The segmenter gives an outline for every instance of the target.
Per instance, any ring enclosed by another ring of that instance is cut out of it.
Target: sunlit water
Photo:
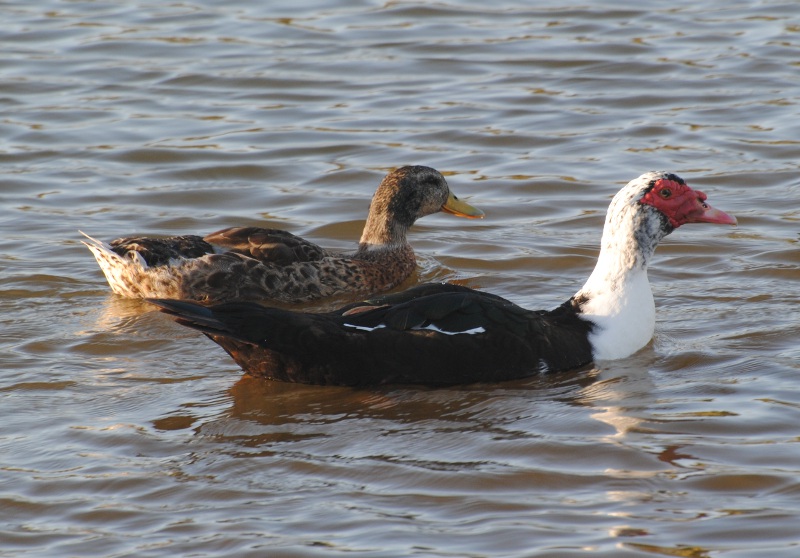
[[[800,4],[793,2],[466,2],[126,2],[45,0],[2,4],[0,73],[0,262],[1,351],[0,406],[0,556],[327,556],[568,557],[577,556],[794,557],[800,555],[800,365],[798,300],[800,211]],[[458,280],[535,308],[553,307],[577,290],[592,269],[606,205],[619,186],[648,169],[670,169],[708,193],[712,204],[739,217],[739,228],[704,225],[679,229],[661,245],[650,274],[658,309],[657,335],[650,345],[627,360],[599,363],[595,369],[505,384],[436,389],[394,387],[361,390],[278,384],[247,378],[215,344],[136,301],[112,296],[90,253],[79,242],[78,228],[105,240],[129,233],[205,233],[236,224],[277,226],[344,250],[357,240],[372,192],[387,169],[405,164],[426,164],[445,172],[453,190],[488,213],[481,223],[437,215],[419,221],[411,236],[421,264],[416,280]]]

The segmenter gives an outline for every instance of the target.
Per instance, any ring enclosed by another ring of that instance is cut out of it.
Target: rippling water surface
[[[568,557],[577,556],[794,557],[800,555],[800,365],[798,300],[800,211],[800,3],[785,1],[675,2],[372,2],[136,2],[20,0],[2,3],[0,76],[0,321],[0,410],[0,556],[373,556]],[[649,169],[670,169],[708,193],[711,203],[739,217],[739,228],[687,225],[661,244],[650,274],[658,309],[657,335],[649,346],[626,360],[599,363],[595,369],[504,384],[435,389],[400,387],[349,389],[278,384],[247,378],[213,343],[142,304],[113,296],[76,230],[106,239],[130,233],[207,233],[236,223],[282,227],[333,248],[350,248],[360,234],[371,194],[386,170],[405,164],[428,164],[446,173],[452,189],[488,213],[481,223],[434,215],[416,224],[411,239],[421,261],[417,280],[457,280],[536,308],[553,307],[578,289],[594,264],[606,204],[621,185]]]

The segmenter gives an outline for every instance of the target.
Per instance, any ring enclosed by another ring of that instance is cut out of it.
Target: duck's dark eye
[[[672,190],[669,188],[662,188],[659,192],[660,197],[664,199],[669,199],[672,195]]]

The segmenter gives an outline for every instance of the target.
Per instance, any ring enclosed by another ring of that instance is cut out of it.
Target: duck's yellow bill
[[[460,200],[454,195],[451,192],[448,199],[442,207],[442,211],[461,217],[472,218],[483,218],[485,214],[483,211],[468,204]]]

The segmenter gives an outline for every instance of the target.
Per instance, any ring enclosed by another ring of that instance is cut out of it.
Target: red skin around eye
[[[664,214],[669,220],[671,225],[675,228],[687,223],[697,223],[701,222],[725,224],[736,224],[735,218],[719,210],[713,208],[706,203],[707,195],[698,190],[694,190],[687,185],[665,179],[660,179],[655,184],[641,199],[641,203],[653,206]],[[668,196],[663,195],[666,188],[670,192]]]

